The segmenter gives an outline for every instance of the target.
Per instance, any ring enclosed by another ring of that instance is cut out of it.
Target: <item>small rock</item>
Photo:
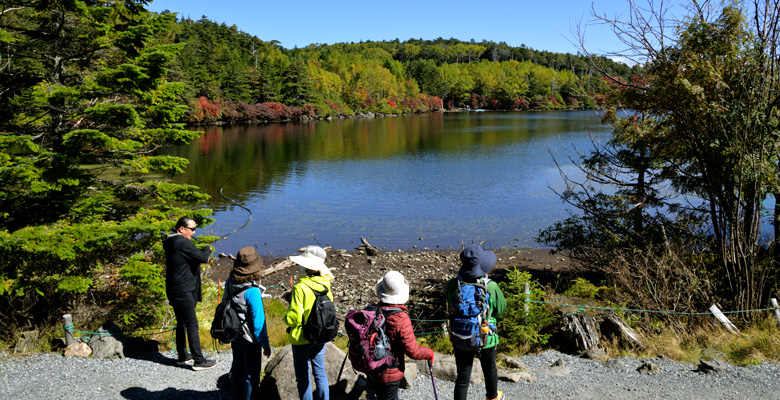
[[[598,348],[592,348],[584,353],[581,357],[588,359],[604,361],[608,359],[607,355],[604,349]]]
[[[644,363],[637,368],[637,371],[647,374],[652,374],[657,372],[660,371],[660,367],[656,364],[650,361],[645,361]]]
[[[536,378],[527,372],[519,372],[507,373],[499,372],[498,379],[510,382],[517,383],[521,381],[525,382],[530,383],[536,382]]]
[[[520,370],[527,371],[527,366],[519,358],[515,357],[508,356],[504,354],[499,354],[498,361],[502,363],[507,367],[512,369],[516,369]]]
[[[718,373],[728,371],[728,364],[722,361],[717,359],[711,360],[700,360],[698,367],[694,370],[697,372],[701,372],[709,374],[712,373]]]
[[[76,342],[66,347],[64,354],[65,357],[80,357],[85,358],[90,356],[92,352],[91,348],[85,343],[81,342]]]

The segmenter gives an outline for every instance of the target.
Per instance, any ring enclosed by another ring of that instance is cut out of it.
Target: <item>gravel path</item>
[[[537,381],[533,383],[519,383],[499,382],[499,389],[504,391],[508,399],[702,399],[780,399],[780,365],[768,363],[756,366],[732,367],[726,372],[714,374],[695,373],[693,364],[660,359],[653,360],[660,368],[659,372],[648,376],[635,370],[643,361],[627,358],[621,359],[623,367],[615,368],[598,361],[588,360],[551,351],[521,358]],[[54,354],[39,354],[21,358],[11,357],[0,361],[0,399],[226,399],[230,396],[227,390],[228,374],[232,357],[230,353],[215,354],[218,364],[214,369],[196,372],[175,365],[173,353],[155,353],[143,358],[128,358],[121,360],[105,360],[69,358]],[[430,376],[422,373],[416,378],[414,388],[400,391],[400,398],[407,400],[426,400],[434,398]],[[546,375],[540,372],[560,358],[572,372],[564,377]],[[437,380],[436,384],[439,399],[452,399],[453,383]],[[484,399],[484,384],[471,386],[469,399]]]

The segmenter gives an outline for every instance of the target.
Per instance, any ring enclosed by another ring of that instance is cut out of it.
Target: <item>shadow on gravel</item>
[[[133,387],[123,390],[119,393],[126,399],[136,400],[149,399],[163,399],[167,400],[190,399],[230,399],[230,389],[229,374],[224,374],[217,379],[217,385],[218,390],[208,391],[202,391],[172,388],[168,388],[161,391],[151,391],[145,388]]]
[[[145,388],[133,387],[121,391],[120,394],[126,399],[140,400],[149,399],[183,400],[198,399],[230,399],[230,393],[225,391],[211,391],[181,390],[173,388],[168,388],[161,391],[151,391]]]
[[[153,362],[162,365],[169,366],[177,368],[182,368],[191,369],[191,365],[187,365],[181,366],[177,365],[177,359],[175,358],[165,357],[162,353],[156,352],[143,352],[145,353],[126,354],[126,357],[129,358]]]

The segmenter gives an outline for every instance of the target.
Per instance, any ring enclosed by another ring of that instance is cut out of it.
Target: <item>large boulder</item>
[[[404,389],[408,389],[413,387],[414,380],[418,377],[418,368],[417,364],[413,363],[405,363],[405,368],[404,375],[402,379],[400,384],[400,388]]]
[[[441,379],[446,381],[455,382],[457,375],[457,369],[454,355],[444,355],[446,354],[435,353],[434,360],[433,371],[435,378]],[[475,358],[473,361],[470,383],[475,384],[480,382],[485,378],[479,360]],[[417,365],[420,372],[428,375],[429,371],[427,364],[427,360],[413,360]],[[410,362],[407,358],[407,363]]]
[[[354,371],[348,358],[345,362],[345,353],[330,342],[326,346],[325,366],[330,388],[330,398],[334,400],[357,399],[365,392],[367,384],[366,377],[362,374]],[[293,399],[298,398],[293,362],[292,346],[288,345],[274,353],[266,365],[264,377],[260,387],[264,399]],[[314,379],[310,375],[310,380],[315,387]],[[337,380],[341,371],[341,378],[337,383]]]
[[[95,335],[92,335],[89,341],[89,345],[92,350],[92,354],[93,358],[100,358],[121,359],[125,358],[123,350],[123,344],[108,332],[108,331],[101,328]]]

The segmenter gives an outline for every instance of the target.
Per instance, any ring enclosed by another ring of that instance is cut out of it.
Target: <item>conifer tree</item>
[[[194,187],[169,183],[165,178],[184,171],[187,159],[154,155],[153,150],[168,143],[185,142],[198,135],[178,124],[189,108],[181,102],[182,83],[167,82],[167,66],[182,46],[156,44],[155,35],[168,29],[176,22],[173,14],[154,15],[143,10],[146,1],[95,1],[61,0],[4,2],[0,11],[0,41],[3,47],[0,75],[0,254],[0,325],[14,327],[38,325],[59,317],[58,311],[71,311],[89,297],[103,306],[112,303],[125,322],[147,323],[156,318],[164,296],[160,250],[161,231],[170,231],[172,219],[189,212],[179,207],[207,198]],[[201,223],[208,222],[209,210],[188,213]]]

